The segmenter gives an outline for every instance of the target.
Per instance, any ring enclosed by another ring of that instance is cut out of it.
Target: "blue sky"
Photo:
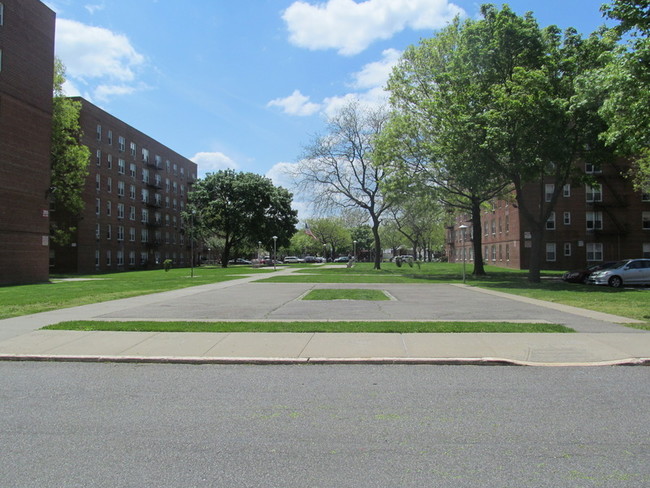
[[[385,94],[382,89],[392,66],[406,47],[430,36],[456,14],[476,18],[480,3],[464,0],[300,0],[46,0],[46,4],[57,13],[56,52],[67,68],[66,94],[82,96],[131,125],[199,164],[199,176],[227,167],[267,175],[277,183],[290,186],[282,177],[282,168],[297,161],[305,145],[324,129],[325,118],[350,96],[369,103],[380,103]],[[586,36],[604,22],[597,0],[514,0],[507,3],[520,14],[531,10],[542,27],[554,23],[562,28],[573,26]]]

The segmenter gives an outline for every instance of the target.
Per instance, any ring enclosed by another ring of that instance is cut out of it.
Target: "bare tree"
[[[390,207],[390,202],[386,201],[381,189],[381,184],[385,177],[385,171],[373,161],[374,142],[388,119],[388,112],[384,109],[370,109],[355,101],[345,106],[328,121],[327,135],[316,137],[312,143],[305,147],[303,158],[294,168],[291,173],[294,179],[297,191],[310,201],[317,211],[348,210],[352,208],[362,209],[370,222],[374,239],[375,255],[374,269],[380,269],[382,256],[379,229],[382,214]]]

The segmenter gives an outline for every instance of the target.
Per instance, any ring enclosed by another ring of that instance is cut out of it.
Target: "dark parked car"
[[[250,265],[251,263],[251,261],[242,258],[238,258],[229,261],[229,264],[233,264]]]
[[[346,263],[350,261],[350,258],[347,256],[340,256],[333,261],[336,263]]]
[[[566,272],[561,278],[565,281],[575,283],[581,283],[586,284],[588,279],[592,273],[602,270],[610,268],[616,264],[616,261],[612,261],[610,262],[605,262],[591,265],[583,269],[570,271]]]

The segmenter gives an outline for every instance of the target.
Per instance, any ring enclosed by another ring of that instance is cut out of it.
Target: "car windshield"
[[[623,260],[615,263],[607,269],[617,269],[626,265],[631,260]]]

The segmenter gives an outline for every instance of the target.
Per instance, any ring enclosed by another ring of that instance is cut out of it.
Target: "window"
[[[98,124],[96,127],[96,136],[98,141],[101,141],[102,135],[102,126]]]
[[[600,185],[591,186],[587,185],[586,188],[586,202],[602,202],[602,186]]]
[[[107,192],[111,193],[112,191],[112,178],[110,177],[108,177],[106,182],[107,188]]]
[[[135,157],[137,152],[136,144],[133,142],[131,142],[130,145],[130,150],[131,156]]]
[[[130,198],[133,200],[135,200],[136,196],[136,186],[134,185],[130,185]]]
[[[134,227],[130,227],[129,232],[129,241],[131,242],[135,242],[136,238],[136,230]]]
[[[141,189],[141,201],[144,203],[149,203],[149,190],[147,189]]]
[[[570,225],[571,223],[571,213],[569,212],[564,212],[563,217],[563,221],[564,225]]]
[[[155,155],[155,165],[157,169],[162,169],[162,160],[161,156],[157,155]]]
[[[650,202],[650,192],[646,192],[642,193],[642,201],[645,202]]]
[[[96,164],[98,167],[101,166],[101,157],[102,153],[100,149],[97,149],[96,154]]]
[[[124,219],[125,209],[125,207],[123,203],[118,203],[117,206],[117,218],[120,219]]]
[[[642,212],[642,229],[645,230],[650,230],[650,211],[646,211]]]
[[[586,226],[587,230],[603,230],[602,211],[587,211],[586,214]]]
[[[99,240],[101,236],[101,228],[99,223],[97,223],[96,226],[95,236],[97,240]]]
[[[145,163],[149,161],[149,150],[144,148],[142,148],[142,158]]]
[[[110,250],[109,250],[107,251],[106,252],[106,264],[109,268],[112,264],[112,254]]]
[[[113,141],[113,135],[112,130],[108,130],[107,139],[109,145],[112,145]]]
[[[4,16],[4,7],[3,3],[0,2],[0,26],[2,26],[4,21],[3,22]]]
[[[107,156],[107,165],[108,169],[112,169],[112,156],[113,155],[109,154]]]
[[[146,209],[141,209],[141,222],[147,224],[149,219],[148,214],[148,210]]]
[[[497,261],[496,260],[496,246],[493,244],[491,247],[491,257],[493,262]]]
[[[555,262],[556,260],[556,244],[554,243],[546,243],[546,261],[549,262]]]
[[[117,233],[117,240],[120,241],[124,241],[124,227],[122,226],[118,226]]]
[[[112,202],[108,201],[106,203],[106,214],[107,216],[111,216],[111,203]]]
[[[119,250],[117,252],[117,265],[119,266],[123,266],[124,264],[123,251]]]
[[[148,243],[149,239],[149,234],[148,229],[141,229],[141,242],[144,243]]]
[[[129,266],[135,266],[136,255],[135,251],[130,251],[129,254]]]
[[[124,175],[125,173],[125,160],[120,158],[119,160],[118,158],[118,173]]]
[[[125,194],[125,183],[122,181],[118,181],[118,191],[117,189],[118,196],[123,197]]]
[[[493,236],[497,235],[496,234],[496,221],[493,219],[491,222],[491,231]],[[174,192],[176,189],[176,188],[174,188]],[[175,187],[175,183],[174,186]]]
[[[144,265],[146,264],[148,260],[148,256],[147,252],[141,252],[140,255],[140,261],[142,265]]]
[[[135,221],[136,217],[136,207],[134,206],[130,206],[129,220],[134,221]]]
[[[642,248],[642,257],[645,258],[650,258],[650,243],[643,243]]]
[[[106,236],[107,240],[111,240],[112,236],[112,228],[111,224],[107,224],[106,232]]]
[[[569,184],[565,184],[563,187],[563,196],[566,197],[570,197],[571,195],[571,185]]]
[[[506,215],[505,218],[505,232],[508,233],[509,233],[509,215]]]
[[[600,167],[592,163],[586,163],[585,166],[585,173],[590,174],[598,174],[602,173],[602,171]]]
[[[101,201],[98,197],[96,200],[96,215],[99,216],[101,211]]]
[[[603,261],[603,243],[587,243],[586,247],[587,249],[587,261]]]
[[[555,185],[553,184],[545,184],[545,200],[546,202],[550,202],[553,196],[555,189]]]
[[[555,230],[556,227],[555,222],[555,212],[551,212],[550,216],[549,217],[546,222],[546,230]]]
[[[99,191],[100,191],[101,187],[101,179],[100,174],[96,174],[96,179],[95,177],[96,183],[96,190]]]
[[[124,152],[125,150],[125,139],[123,136],[119,136],[118,139],[118,149],[120,152]]]
[[[143,183],[148,184],[149,182],[149,170],[147,169],[143,169],[142,172],[142,179]]]
[[[129,171],[130,171],[129,173],[132,178],[136,178],[137,176],[137,171],[136,166],[134,163],[130,163]]]
[[[565,243],[564,244],[564,256],[569,257],[572,255],[572,244],[569,242]]]

